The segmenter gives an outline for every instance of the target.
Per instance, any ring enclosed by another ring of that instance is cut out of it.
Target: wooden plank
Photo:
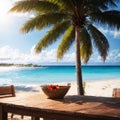
[[[3,114],[2,104],[0,104],[0,120],[4,120],[3,119],[2,113]]]
[[[5,112],[4,109],[3,104],[0,103],[0,120],[7,120],[8,116],[6,115],[8,115],[6,110]]]
[[[0,86],[0,95],[8,95],[15,96],[15,93],[14,86],[12,85],[8,86]]]
[[[47,118],[59,120],[64,120],[62,119],[71,120],[81,120],[79,119],[84,120],[120,120],[120,118],[118,117],[112,116],[114,117],[110,116],[100,115],[95,115],[83,113],[72,112],[56,110],[44,109],[29,107],[14,105],[8,104],[4,104],[4,110],[8,112],[12,112],[17,114],[21,114],[29,116],[33,116],[37,118],[41,117],[43,118]]]
[[[47,118],[51,119],[60,120],[65,120],[63,119],[70,120],[112,120],[120,120],[120,99],[118,98],[107,98],[101,97],[83,96],[85,97],[79,96],[69,96],[64,99],[60,100],[55,100],[47,99],[41,95],[35,94],[32,95],[28,96],[30,95],[20,97],[10,98],[6,100],[7,99],[0,99],[0,103],[1,101],[4,105],[4,110],[8,112],[10,112],[21,115],[33,116],[36,120],[40,117],[47,119]]]
[[[113,97],[120,97],[120,88],[114,88],[113,91]]]
[[[14,85],[11,85],[12,96],[15,97],[15,90]]]
[[[31,117],[31,120],[39,120],[39,117]]]

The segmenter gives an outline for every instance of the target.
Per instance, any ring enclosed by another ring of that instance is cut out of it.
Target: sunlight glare
[[[8,12],[11,7],[10,1],[5,0],[5,1],[0,2],[0,23],[2,24],[6,24],[4,23],[9,22],[9,20],[10,14],[9,16]]]

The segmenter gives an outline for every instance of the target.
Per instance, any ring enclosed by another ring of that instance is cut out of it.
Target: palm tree
[[[117,4],[120,0],[24,0],[22,1],[16,2],[14,6],[10,9],[10,11],[15,12],[33,12],[35,16],[35,17],[29,20],[22,26],[21,31],[26,33],[35,29],[40,30],[48,26],[50,30],[44,35],[40,40],[35,47],[35,49],[36,53],[40,53],[42,49],[46,48],[47,47],[58,40],[58,39],[61,35],[62,37],[61,41],[57,50],[57,58],[58,60],[63,58],[63,56],[69,49],[74,42],[76,43],[76,64],[77,84],[78,94],[80,95],[84,95],[84,92],[82,82],[81,60],[83,60],[86,64],[93,52],[93,46],[95,46],[98,50],[99,54],[100,54],[103,61],[105,61],[108,53],[109,48],[109,44],[107,38],[97,29],[95,25],[104,25],[109,28],[119,30],[120,28],[120,11],[109,9],[112,7],[117,7]]]

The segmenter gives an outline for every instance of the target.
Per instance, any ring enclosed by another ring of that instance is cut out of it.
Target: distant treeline
[[[28,64],[19,64],[7,63],[0,63],[0,67],[8,67],[12,66],[21,67],[41,67],[41,65]]]

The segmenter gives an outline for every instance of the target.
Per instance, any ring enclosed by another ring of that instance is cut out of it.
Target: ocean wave
[[[1,78],[0,79],[0,83],[1,87],[3,85],[8,85],[13,83],[12,80],[13,79]]]
[[[20,67],[0,67],[0,72],[2,72],[13,71],[23,69]]]

